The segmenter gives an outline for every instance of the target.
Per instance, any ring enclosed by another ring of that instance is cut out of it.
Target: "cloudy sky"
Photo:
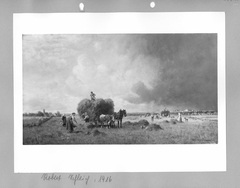
[[[23,35],[23,108],[24,112],[35,112],[44,109],[47,111],[71,112],[76,111],[77,105],[82,99],[90,98],[90,92],[93,91],[97,98],[111,98],[114,102],[116,111],[124,107],[128,112],[149,111],[159,111],[166,107],[170,109],[217,109],[217,34],[101,34],[55,35]]]

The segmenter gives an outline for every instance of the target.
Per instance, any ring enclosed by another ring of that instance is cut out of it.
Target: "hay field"
[[[128,116],[123,119],[123,128],[88,128],[90,123],[86,123],[77,116],[78,125],[74,128],[74,133],[68,133],[65,127],[62,126],[62,122],[60,117],[53,117],[38,126],[23,126],[23,145],[33,145],[37,144],[41,145],[52,144],[50,145],[63,144],[218,144],[218,127],[217,116],[209,115],[204,116],[187,116],[188,121],[181,123],[176,121],[176,117],[156,119],[156,117],[153,122],[150,117]],[[145,125],[147,120],[150,125]]]

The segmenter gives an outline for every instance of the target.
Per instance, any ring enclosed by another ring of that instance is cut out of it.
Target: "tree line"
[[[30,117],[30,116],[33,117],[31,116],[40,117],[49,117],[53,116],[60,117],[63,115],[58,111],[56,113],[48,112],[43,113],[42,111],[39,111],[35,113],[26,113],[28,112],[23,113],[23,116]]]

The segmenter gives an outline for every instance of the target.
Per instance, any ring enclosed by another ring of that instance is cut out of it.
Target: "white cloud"
[[[136,95],[131,91],[133,85],[141,81],[146,84],[146,85],[150,90],[152,86],[151,86],[150,82],[155,78],[157,69],[148,65],[148,62],[151,61],[157,65],[158,63],[158,59],[156,59],[139,55],[133,62],[128,55],[120,55],[115,51],[111,51],[111,54],[107,54],[109,51],[101,51],[102,54],[100,55],[93,52],[90,57],[86,54],[81,54],[78,58],[78,64],[74,66],[72,71],[73,75],[69,77],[70,81],[67,83],[70,88],[78,88],[82,91],[80,96],[88,99],[90,91],[94,91],[99,98],[112,98],[115,104],[116,108],[124,108],[132,105],[126,100],[126,95]],[[96,60],[93,58],[97,56],[99,58]],[[130,108],[134,109],[134,105]],[[135,104],[135,108],[138,108]]]
[[[157,69],[153,66],[149,66],[149,62],[157,65],[159,60],[152,57],[139,54],[132,59],[133,50],[129,49],[125,49],[121,42],[127,43],[123,36],[89,35],[28,35],[24,37],[23,43],[24,87],[23,91],[24,95],[24,110],[40,110],[43,108],[56,111],[57,109],[65,111],[71,111],[75,110],[79,101],[85,98],[90,98],[89,93],[94,90],[98,98],[113,98],[116,109],[124,108],[135,109],[143,109],[142,105],[135,105],[125,100],[127,95],[135,95],[131,90],[133,85],[141,80],[150,90],[152,86],[150,82],[155,78]]]

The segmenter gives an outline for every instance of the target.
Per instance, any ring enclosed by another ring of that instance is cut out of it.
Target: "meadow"
[[[36,122],[40,122],[38,118],[24,117],[23,122],[23,145],[47,145],[70,144],[218,144],[218,124],[216,115],[194,116],[187,116],[187,121],[181,123],[176,121],[176,117],[162,117],[159,119],[155,118],[153,122],[150,117],[146,117],[137,115],[131,115],[123,119],[123,128],[109,128],[94,127],[90,128],[90,123],[85,123],[81,118],[77,116],[76,119],[78,123],[74,129],[74,133],[67,133],[66,127],[62,126],[62,121],[60,117],[52,117],[47,119],[42,123],[33,123]],[[27,126],[25,125],[31,121],[33,126]]]

